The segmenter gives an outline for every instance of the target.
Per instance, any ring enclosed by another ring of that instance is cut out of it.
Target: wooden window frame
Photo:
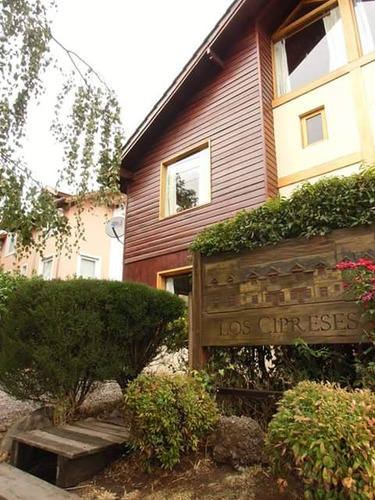
[[[328,139],[328,132],[327,125],[325,107],[321,106],[310,111],[299,116],[301,125],[302,143],[302,147],[305,148],[318,144]],[[313,142],[309,143],[308,140],[307,124],[307,120],[314,117],[320,115],[321,115],[322,119],[322,124],[323,138]]]
[[[175,217],[190,211],[198,209],[211,203],[212,201],[212,182],[211,167],[212,163],[211,152],[211,141],[207,139],[205,140],[169,157],[161,162],[160,173],[160,193],[159,216],[159,220]],[[209,193],[208,195],[209,201],[173,214],[167,215],[165,213],[166,189],[166,184],[167,170],[169,166],[200,151],[205,149],[208,149],[209,163]]]
[[[192,272],[193,267],[192,265],[188,265],[188,266],[181,267],[167,270],[165,270],[158,272],[157,273],[156,285],[157,289],[165,290],[166,289],[165,284],[166,286],[166,279],[170,277],[193,273]]]
[[[288,101],[288,96],[296,94],[301,95],[318,86],[325,83],[330,76],[343,71],[349,64],[358,59],[364,57],[361,46],[360,37],[353,4],[353,0],[327,0],[326,2],[307,14],[289,24],[287,22],[296,10],[295,8],[278,30],[271,36],[272,44],[272,58],[275,104],[278,105],[284,101]],[[276,83],[275,52],[274,46],[277,42],[296,33],[323,16],[325,12],[335,7],[339,7],[340,14],[343,28],[347,58],[347,65],[337,69],[297,89],[295,89],[281,96],[277,96]]]

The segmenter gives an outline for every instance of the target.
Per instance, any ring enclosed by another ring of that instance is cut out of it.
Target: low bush
[[[0,387],[17,398],[48,402],[60,407],[64,415],[74,412],[94,388],[95,382],[115,378],[122,387],[138,375],[153,358],[163,344],[168,323],[179,317],[184,307],[183,301],[171,294],[133,283],[78,279],[69,281],[53,281],[25,280],[16,287],[8,300],[0,330]]]
[[[287,391],[279,405],[278,411],[270,423],[267,444],[269,455],[276,473],[280,475],[286,475],[291,472],[296,472],[304,483],[306,499],[373,499],[375,490],[375,395],[366,390],[353,392],[330,385],[326,385],[309,382],[301,382],[293,390]]]
[[[199,442],[213,431],[218,418],[218,414],[216,406],[197,380],[187,376],[163,376],[141,375],[130,384],[125,394],[125,404],[131,415],[133,429],[135,437],[133,444],[134,449],[139,450],[145,459],[146,467],[150,468],[153,462],[160,463],[163,468],[172,469],[180,460],[182,453],[192,450],[197,450]]]

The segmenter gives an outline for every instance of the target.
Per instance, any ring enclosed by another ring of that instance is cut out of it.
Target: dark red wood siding
[[[144,282],[154,285],[157,271],[188,265],[186,249],[196,234],[207,226],[230,217],[240,210],[255,207],[264,202],[275,190],[273,136],[271,146],[267,146],[272,130],[272,116],[269,110],[272,88],[272,74],[270,54],[266,52],[267,38],[250,25],[246,31],[233,46],[224,58],[225,66],[223,70],[217,70],[206,84],[187,102],[153,144],[136,166],[135,176],[127,191],[128,196],[124,278]],[[167,158],[207,139],[211,140],[211,169],[212,199],[211,204],[159,221],[160,179],[160,163]],[[265,72],[264,77],[259,75],[261,65]],[[266,121],[267,133],[262,129]]]

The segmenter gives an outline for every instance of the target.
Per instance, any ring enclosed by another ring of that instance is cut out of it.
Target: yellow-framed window
[[[368,53],[375,50],[375,0],[302,0],[273,35],[273,53],[275,98],[280,97],[304,86],[320,80],[329,74]]]
[[[168,291],[177,295],[187,300],[189,295],[191,291],[192,267],[191,265],[182,267],[166,270],[161,271],[157,273],[157,288]]]
[[[211,149],[209,139],[198,144],[165,160],[161,164],[160,197],[160,210],[159,214],[160,218],[170,217],[186,211],[197,208],[210,202],[211,200]]]
[[[300,116],[301,125],[302,143],[303,149],[309,146],[320,142],[328,139],[328,134],[326,117],[324,105]]]

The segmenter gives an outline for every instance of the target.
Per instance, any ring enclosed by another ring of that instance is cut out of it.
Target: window
[[[375,0],[354,0],[354,7],[357,23],[362,49],[362,53],[366,54],[375,50]]]
[[[204,204],[210,202],[210,149],[207,141],[204,144],[197,147],[184,154],[162,163],[161,196],[161,217],[167,217]]]
[[[51,257],[44,258],[42,261],[41,271],[40,273],[43,277],[46,280],[50,280],[52,279],[53,265],[53,256],[49,256]]]
[[[100,278],[100,260],[98,257],[94,257],[85,255],[80,255],[78,265],[79,265],[78,274],[80,277],[87,278]]]
[[[177,295],[188,303],[188,297],[192,289],[192,280],[191,266],[180,268],[159,272],[157,275],[157,289],[163,289],[169,292]]]
[[[310,145],[327,139],[327,128],[326,123],[325,112],[324,107],[320,108],[305,114],[300,117],[301,121],[302,141],[303,147],[306,147]]]
[[[344,34],[339,8],[335,7],[327,12],[323,5],[299,19],[288,26],[280,29],[275,36],[274,52],[277,96],[280,96],[309,83],[344,65],[347,61]],[[285,34],[280,39],[281,33]]]
[[[14,253],[15,251],[16,243],[17,239],[17,235],[13,233],[9,233],[7,240],[7,250],[6,254],[9,255]]]
[[[22,264],[21,266],[20,273],[21,275],[26,276],[27,274],[28,265],[26,264]]]

